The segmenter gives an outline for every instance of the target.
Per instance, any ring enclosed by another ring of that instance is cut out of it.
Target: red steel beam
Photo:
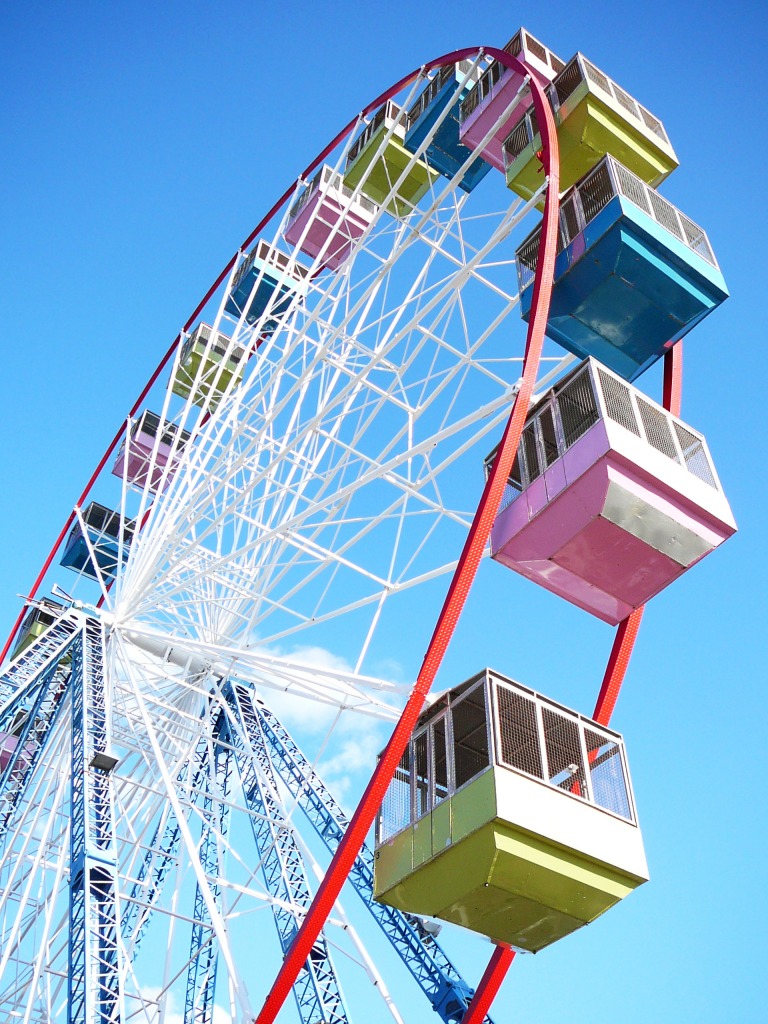
[[[619,624],[592,718],[603,725],[608,725],[614,709],[626,673],[642,619],[644,606],[640,606]],[[681,340],[665,353],[663,371],[663,406],[675,416],[680,416],[682,396],[683,348]]]
[[[644,611],[644,606],[640,606],[619,624],[601,686],[592,718],[600,724],[607,726],[612,715],[628,666]]]
[[[485,533],[482,549],[500,501],[503,483],[494,505],[491,483],[497,464],[488,480],[466,544],[412,696],[413,701],[422,690],[422,677],[427,676],[430,680],[413,717],[414,724],[457,622],[477,568],[468,556],[473,534]],[[593,717],[606,726],[612,714],[628,665],[643,613],[642,606],[619,625]],[[129,412],[129,417],[134,416],[175,351],[183,333],[187,332],[230,272],[240,252],[247,248],[294,192],[292,183],[246,238],[221,271],[166,352]],[[481,1024],[514,958],[514,952],[500,945],[494,952],[464,1019],[464,1024]],[[676,415],[680,414],[682,374],[682,342],[677,342],[664,357],[664,406]],[[548,169],[551,183],[554,175],[559,186],[559,162],[556,137],[547,117],[541,117],[540,104],[548,114],[548,105],[538,85],[531,79],[535,105],[541,123],[546,125],[542,136],[545,165]],[[533,309],[526,344],[526,365],[531,362],[531,376],[534,383],[543,339],[543,328],[536,355],[532,343],[535,314],[541,303],[546,306],[543,318],[546,324],[553,266],[543,296],[538,268],[534,288]],[[524,402],[522,398],[526,375],[524,370],[524,382],[517,397],[495,463],[501,463],[502,449],[508,444],[513,456],[519,444],[519,437],[530,400],[532,383]],[[74,510],[69,515],[30,590],[26,600],[33,600],[58,550],[75,518]],[[122,423],[75,504],[82,506],[107,461],[124,434],[126,426]],[[359,118],[350,121],[307,167],[300,177],[305,180],[335,147],[353,130]],[[366,106],[361,113],[365,117],[411,82],[418,72],[412,72]],[[466,48],[436,59],[425,66],[427,70],[470,57],[478,52],[477,48]],[[509,66],[525,73],[525,65],[505,52],[489,47],[484,52]],[[0,663],[4,662],[27,607],[25,602],[0,654]],[[372,821],[399,760],[397,756],[370,816]],[[478,522],[483,504],[493,508],[489,524]],[[263,1024],[275,1018],[268,1015],[269,996],[256,1024]],[[516,410],[524,408],[523,423],[511,433]],[[554,208],[553,220],[556,225],[557,203],[550,202],[550,188],[545,209]],[[270,995],[272,996],[287,965],[288,957]],[[373,778],[360,805],[369,797]],[[511,469],[511,459],[507,472],[500,476],[503,482]],[[295,941],[288,956],[293,955],[297,945]],[[287,990],[275,1012],[279,1010],[287,994]],[[387,751],[398,733],[396,728]],[[540,254],[545,255],[547,238]],[[324,918],[318,927],[315,938],[324,922]],[[334,897],[325,915],[330,912]]]
[[[683,341],[679,341],[664,354],[663,407],[679,418],[681,414],[682,390],[683,354]]]
[[[256,1024],[273,1024],[295,982],[336,901],[376,815],[442,661],[472,585],[516,455],[536,379],[550,304],[557,239],[559,200],[559,153],[553,113],[541,87],[533,77],[529,78],[537,119],[541,132],[544,171],[549,178],[543,217],[542,238],[533,288],[532,308],[527,334],[522,379],[512,410],[412,693],[364,793],[257,1018]],[[502,50],[488,47],[483,52],[520,74],[528,75],[526,64]],[[468,48],[445,55],[425,65],[427,70],[464,59],[479,52],[479,48]],[[373,109],[418,76],[415,70],[366,109]],[[510,957],[498,957],[508,968]],[[498,963],[491,973],[496,980]]]
[[[501,985],[515,957],[515,951],[504,945],[498,945],[493,953],[470,1004],[462,1019],[462,1024],[482,1024]]]
[[[620,623],[617,630],[592,718],[600,724],[608,726],[629,664],[645,607],[641,606]],[[490,960],[479,986],[462,1020],[462,1024],[481,1024],[484,1019],[512,961],[512,957],[506,958],[497,950]],[[664,356],[663,401],[664,407],[678,417],[681,411],[683,355],[682,342],[678,342]]]

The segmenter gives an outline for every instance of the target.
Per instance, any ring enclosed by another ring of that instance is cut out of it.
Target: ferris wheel
[[[274,1020],[289,993],[301,1023],[414,1019],[404,1006],[421,997],[446,1022],[480,1023],[516,950],[540,949],[597,916],[645,879],[622,740],[607,727],[645,602],[735,529],[702,436],[679,421],[680,337],[727,295],[705,234],[655,192],[677,163],[660,122],[579,54],[566,64],[521,29],[505,48],[465,49],[432,61],[376,99],[332,141],[250,234],[172,344],[86,486],[28,597],[0,681],[0,1008],[24,1024]],[[619,628],[596,710],[590,721],[489,672],[422,708],[481,558],[486,554]],[[579,814],[602,814],[605,849],[573,852],[612,875],[583,918],[516,890],[519,915],[481,907],[475,892],[432,897],[461,872],[462,839],[478,843],[482,824],[459,825],[470,788],[500,767]],[[668,300],[674,316],[643,315],[643,339],[599,330],[606,318],[590,282],[580,281],[580,323],[556,283],[577,265],[614,203],[644,209],[678,264],[687,261],[697,303]],[[586,516],[630,535],[620,579],[608,580],[602,535],[577,533],[549,554],[539,535],[552,536],[578,476],[582,509],[599,458],[638,463],[635,485],[612,476],[611,511]],[[438,918],[490,936],[497,945],[485,977],[468,982],[438,939]],[[615,146],[584,131],[578,146],[563,128],[586,94],[627,121]],[[322,776],[373,764],[395,727],[359,807],[351,816]],[[640,395],[631,382],[660,356],[666,368],[665,408]],[[529,323],[526,346],[515,344],[521,311]],[[366,835],[380,805],[374,848]],[[542,351],[549,308],[552,345]],[[594,448],[598,427],[608,448]]]

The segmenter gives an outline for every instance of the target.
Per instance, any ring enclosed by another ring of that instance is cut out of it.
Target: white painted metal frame
[[[420,601],[436,600],[456,558],[481,489],[483,456],[498,435],[517,387],[522,330],[517,323],[513,232],[539,198],[524,205],[499,187],[501,210],[457,189],[463,167],[452,181],[439,179],[413,214],[398,222],[380,210],[338,273],[319,272],[323,253],[311,264],[306,296],[299,296],[273,333],[261,333],[259,325],[274,317],[273,300],[255,325],[224,312],[239,260],[206,314],[213,340],[221,330],[242,350],[243,383],[225,387],[218,409],[211,413],[171,393],[179,358],[178,350],[163,397],[152,402],[162,420],[180,428],[154,488],[160,433],[155,438],[142,489],[129,484],[126,467],[113,503],[138,528],[111,589],[100,574],[101,616],[110,636],[105,656],[109,726],[117,765],[113,777],[120,910],[140,908],[119,940],[120,979],[127,1020],[150,1024],[176,1024],[188,959],[191,894],[199,885],[220,950],[218,1004],[231,1020],[252,1019],[264,985],[244,933],[268,917],[273,898],[254,880],[259,867],[243,840],[248,811],[238,791],[229,794],[230,832],[217,836],[224,872],[219,906],[198,857],[204,802],[186,770],[211,723],[203,709],[213,698],[222,702],[221,681],[234,677],[266,694],[279,690],[335,710],[318,750],[333,750],[338,720],[351,710],[391,722],[409,686],[381,669],[393,637],[390,607],[418,592]],[[67,914],[64,882],[68,871],[68,730],[63,717],[49,736],[43,760],[0,848],[0,1006],[25,1024],[53,1024],[65,1019]],[[382,1019],[404,1020],[373,949],[346,911],[337,905],[328,939],[382,997]],[[169,858],[168,878],[160,892],[140,872],[147,855]],[[156,827],[177,822],[178,848],[164,852],[151,846]],[[322,872],[314,845],[295,832],[311,878]],[[95,584],[77,580],[77,596],[93,602]],[[547,367],[549,380],[573,360],[569,355]],[[401,104],[407,111],[425,82],[421,77]],[[412,157],[421,159],[447,111]],[[294,801],[282,808],[282,820],[294,828]],[[341,147],[332,166],[342,169],[348,147]],[[269,241],[286,248],[279,225]],[[192,433],[182,449],[177,442],[183,429]],[[486,142],[506,117],[505,111],[489,130]],[[471,72],[456,82],[457,96]]]

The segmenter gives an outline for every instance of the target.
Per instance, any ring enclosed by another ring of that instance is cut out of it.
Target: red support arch
[[[678,418],[681,414],[682,392],[683,354],[683,341],[678,341],[664,356],[663,406]]]
[[[521,384],[506,427],[413,690],[310,907],[257,1018],[255,1024],[273,1024],[334,905],[373,821],[431,688],[471,588],[516,455],[534,387],[545,334],[553,281],[558,229],[559,199],[559,154],[554,117],[541,85],[531,76],[530,86],[541,135],[544,171],[549,178],[542,224],[542,241],[535,274],[531,314],[528,327]],[[502,50],[489,47],[482,52],[519,73],[529,75],[525,63]],[[480,48],[469,48],[452,52],[425,65],[426,71],[476,55]],[[415,70],[366,109],[373,109],[413,80],[420,73]],[[499,956],[507,968],[512,959]],[[488,988],[491,998],[496,990]]]
[[[608,725],[614,709],[629,663],[644,611],[644,605],[634,611],[630,616],[619,624],[592,718],[603,725]],[[664,356],[663,399],[663,406],[676,416],[680,416],[682,397],[683,348],[680,340]]]
[[[607,726],[612,716],[634,647],[644,610],[642,605],[618,626],[592,718],[600,724]],[[504,958],[497,950],[492,956],[477,990],[463,1019],[461,1024],[481,1024],[512,962],[512,957]],[[682,396],[682,378],[683,356],[682,342],[678,342],[664,355],[663,406],[676,416],[680,416]]]
[[[619,623],[592,718],[600,724],[607,726],[612,715],[628,666],[644,611],[644,606],[640,606],[627,618]]]
[[[553,115],[542,89],[533,78],[529,80],[542,137],[542,156],[549,183],[544,211],[542,244],[534,283],[532,308],[526,343],[522,382],[445,601],[432,636],[414,690],[325,877],[257,1020],[257,1024],[273,1023],[337,897],[377,811],[438,670],[471,587],[516,454],[534,386],[543,343],[553,277],[559,203],[559,156]],[[644,610],[640,607],[618,627],[594,715],[600,723],[608,725],[624,678]],[[292,182],[229,260],[160,361],[128,415],[133,416],[212,295],[228,276],[240,252],[246,249],[275,214],[293,194],[295,186]],[[516,954],[506,946],[496,947],[462,1024],[481,1024]],[[680,412],[682,369],[682,342],[678,342],[666,353],[664,365],[664,405],[677,416]],[[32,602],[75,517],[71,512],[26,599]],[[83,505],[97,478],[126,430],[123,422],[75,504]],[[358,117],[350,121],[301,174],[306,180],[334,148],[356,127]],[[363,115],[371,113],[415,79],[419,72],[414,70],[363,109]],[[439,57],[425,65],[426,71],[478,55],[479,47],[470,47]],[[490,46],[481,51],[525,75],[527,68],[518,58]],[[23,608],[0,655],[4,661],[27,607]]]
[[[515,957],[515,951],[506,946],[498,945],[494,951],[468,1009],[462,1020],[462,1024],[482,1024],[503,981]]]

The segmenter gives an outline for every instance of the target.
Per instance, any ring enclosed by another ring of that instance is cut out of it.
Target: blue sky
[[[663,120],[682,163],[662,192],[708,231],[733,297],[687,340],[683,418],[706,434],[741,531],[734,540],[650,604],[614,724],[626,737],[652,882],[584,934],[514,966],[497,1004],[496,1020],[592,1022],[604,1013],[625,1021],[763,1021],[765,1000],[764,792],[766,644],[765,639],[766,487],[761,458],[766,387],[759,366],[764,330],[766,217],[762,183],[768,152],[762,102],[768,17],[759,3],[613,4],[587,11],[580,5],[422,3],[249,4],[139,3],[7,4],[1,14],[0,119],[3,143],[0,201],[0,298],[5,331],[0,454],[5,490],[0,506],[0,613],[8,625],[86,479],[157,361],[220,268],[265,210],[342,124],[391,82],[432,57],[466,44],[502,45],[522,23],[564,58],[578,48]],[[493,627],[468,607],[446,665],[445,686],[489,664],[589,714],[613,635],[607,627],[529,587],[503,606]],[[467,976],[478,978],[491,947],[480,944],[466,952]],[[426,1019],[419,1005],[410,1019]]]

